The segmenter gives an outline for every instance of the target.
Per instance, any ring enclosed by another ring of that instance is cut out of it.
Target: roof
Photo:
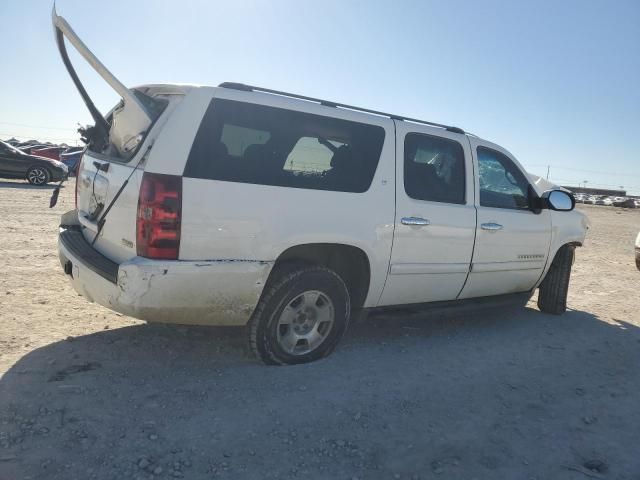
[[[362,112],[379,116],[387,117],[394,120],[413,122],[441,128],[454,133],[469,134],[458,127],[397,115],[374,110],[312,97],[281,91],[239,83],[229,82],[223,82],[218,87],[243,91],[251,91],[267,93],[302,100],[318,103],[325,106]]]

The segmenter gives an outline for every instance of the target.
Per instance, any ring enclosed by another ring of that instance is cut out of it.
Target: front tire
[[[50,180],[51,176],[49,172],[46,168],[38,166],[30,168],[27,173],[27,179],[30,184],[38,186],[47,184]]]
[[[320,266],[300,266],[295,268],[281,271],[267,285],[252,317],[249,326],[250,345],[255,355],[268,365],[286,365],[312,362],[328,355],[333,351],[347,329],[350,315],[350,299],[347,287],[341,277],[331,270]]]
[[[559,315],[565,312],[566,308],[568,289],[575,248],[573,245],[564,245],[558,251],[545,278],[539,287],[538,304],[539,309],[543,312]]]

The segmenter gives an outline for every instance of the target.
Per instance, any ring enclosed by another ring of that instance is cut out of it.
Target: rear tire
[[[26,178],[30,184],[38,186],[47,184],[51,180],[51,175],[47,169],[39,166],[35,166],[30,168],[27,172]]]
[[[558,251],[545,278],[539,287],[538,304],[539,309],[543,312],[557,315],[565,312],[566,308],[568,289],[575,248],[573,245],[564,245]]]
[[[276,273],[274,279],[267,284],[249,324],[249,333],[250,345],[255,355],[268,365],[286,365],[308,363],[327,356],[333,351],[347,329],[350,315],[350,299],[347,287],[341,277],[331,270],[320,266],[297,266]]]

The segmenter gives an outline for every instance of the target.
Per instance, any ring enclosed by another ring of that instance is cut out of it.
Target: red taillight
[[[149,173],[144,172],[143,176],[138,205],[137,218],[137,255],[148,258],[159,259],[177,259],[179,251],[181,214],[182,178],[177,176]]]

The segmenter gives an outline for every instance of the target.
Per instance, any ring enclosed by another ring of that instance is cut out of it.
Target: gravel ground
[[[640,227],[640,211],[583,206],[594,224],[584,248],[578,250],[569,298],[570,311],[559,317],[539,313],[533,301],[524,309],[497,309],[435,316],[422,313],[378,315],[352,328],[331,358],[310,365],[280,368],[262,366],[248,355],[243,329],[148,325],[87,302],[73,292],[60,269],[55,248],[58,216],[73,206],[73,183],[62,192],[57,208],[47,209],[51,188],[32,188],[21,182],[0,182],[0,272],[0,479],[296,479],[640,479],[640,274],[634,266],[633,241]]]

